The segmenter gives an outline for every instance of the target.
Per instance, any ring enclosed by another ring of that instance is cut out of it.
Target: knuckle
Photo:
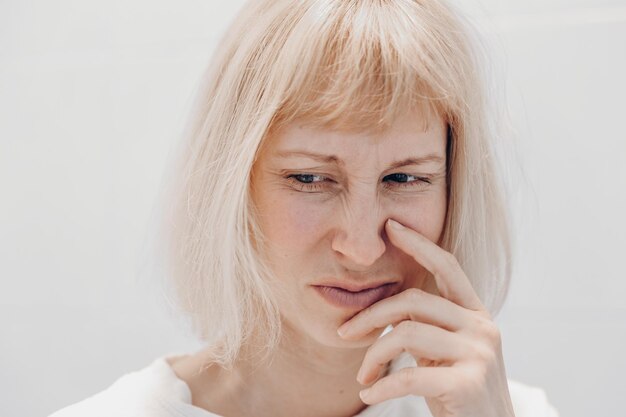
[[[412,379],[412,373],[409,371],[406,370],[400,373],[400,383],[406,386],[407,385],[411,383]]]
[[[418,288],[409,288],[404,292],[406,297],[410,303],[414,303],[418,302],[423,299],[424,295],[424,291]]]
[[[492,345],[496,345],[500,343],[501,339],[501,335],[500,331],[496,325],[492,322],[488,320],[481,320],[480,331]]]
[[[471,346],[472,355],[480,361],[483,362],[490,362],[494,359],[495,355],[493,349],[489,346],[483,343],[473,343]]]
[[[405,320],[401,322],[396,327],[396,329],[397,335],[403,338],[408,336],[412,334],[415,330],[415,324],[413,321],[409,320]]]
[[[416,335],[421,329],[420,323],[409,320],[404,320],[397,326],[397,330],[396,337],[398,338],[398,342],[405,346],[410,345],[411,341],[415,339]]]
[[[480,310],[476,311],[477,314],[486,319],[490,321],[493,321],[493,318],[488,310],[484,309],[485,310]]]
[[[488,334],[488,337],[492,344],[493,345],[497,346],[501,345],[502,340],[502,336],[500,330],[494,324]]]
[[[398,389],[407,389],[412,390],[415,385],[416,385],[417,381],[417,373],[416,368],[408,367],[410,368],[406,368],[399,372],[399,377],[397,381]]]
[[[475,391],[476,388],[485,386],[487,375],[486,369],[484,366],[476,365],[470,368],[467,368],[463,371],[458,373],[454,387],[457,394],[463,396],[468,393]]]
[[[499,343],[501,339],[501,334],[499,329],[495,323],[491,320],[485,316],[481,315],[477,315],[475,320],[474,327],[476,333],[484,337],[488,340],[493,343]]]

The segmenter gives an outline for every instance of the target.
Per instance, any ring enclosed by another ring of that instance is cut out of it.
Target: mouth
[[[320,296],[333,306],[345,309],[364,309],[377,302],[392,295],[398,283],[393,282],[363,289],[356,291],[352,291],[341,287],[320,285],[313,286]]]

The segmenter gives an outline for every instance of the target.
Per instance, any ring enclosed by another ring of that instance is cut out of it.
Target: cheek
[[[308,243],[313,243],[324,230],[324,222],[329,219],[329,211],[327,205],[315,204],[305,198],[285,198],[284,196],[274,200],[272,204],[271,215],[266,218],[264,230],[274,244],[288,250],[309,246]]]
[[[413,201],[397,206],[393,212],[392,216],[404,224],[426,236],[430,241],[437,242],[440,238],[444,227],[447,205],[445,194],[441,193],[431,198],[420,199],[419,201]]]

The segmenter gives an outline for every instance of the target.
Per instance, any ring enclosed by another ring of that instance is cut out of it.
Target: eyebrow
[[[346,164],[341,159],[334,155],[329,155],[319,154],[307,151],[299,150],[291,150],[289,151],[280,151],[276,152],[277,156],[285,158],[295,156],[303,156],[320,162],[336,164],[343,167]],[[389,169],[392,169],[410,165],[422,165],[431,162],[444,163],[446,159],[437,154],[432,153],[423,156],[415,157],[410,157],[400,160],[391,162]]]

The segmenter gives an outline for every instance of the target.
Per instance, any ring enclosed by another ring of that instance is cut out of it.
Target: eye
[[[422,177],[408,174],[400,173],[396,173],[388,175],[384,178],[388,180],[388,178],[397,183],[394,187],[404,188],[408,187],[412,188],[417,187],[424,187],[432,183],[430,177]]]
[[[319,183],[325,181],[321,181],[313,182],[317,179],[327,179],[327,177],[321,175],[315,174],[293,174],[286,177],[293,184],[301,191],[318,191],[323,189],[324,185]]]
[[[322,175],[314,174],[301,173],[288,175],[286,178],[301,191],[306,191],[311,192],[323,190],[327,182],[335,182]],[[385,185],[386,188],[416,188],[425,187],[431,184],[431,180],[429,177],[417,176],[401,173],[396,173],[385,176],[383,180],[388,179],[387,183],[394,181],[395,185]]]

